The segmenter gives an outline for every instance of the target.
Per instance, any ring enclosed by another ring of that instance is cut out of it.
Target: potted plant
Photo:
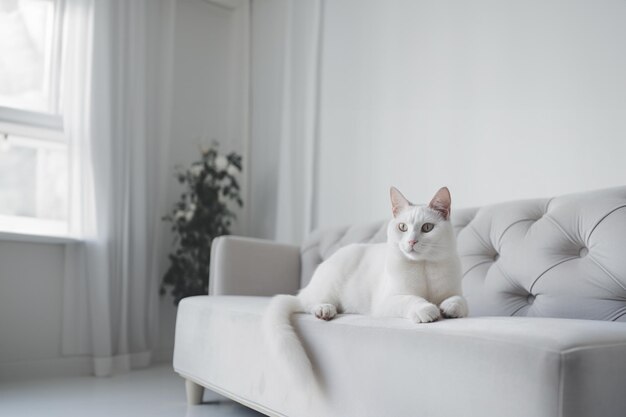
[[[210,262],[210,248],[212,240],[218,236],[229,234],[232,223],[236,217],[233,207],[243,207],[243,202],[240,193],[240,186],[236,177],[242,172],[242,157],[234,152],[225,155],[218,153],[218,144],[214,143],[208,150],[202,150],[200,160],[193,162],[189,168],[183,170],[177,169],[176,177],[179,183],[184,185],[185,189],[169,214],[162,218],[171,224],[171,229],[175,236],[173,251],[169,256],[170,265],[163,278],[160,291],[162,295],[166,293],[166,288],[171,287],[170,291],[176,305],[184,297],[208,293]]]

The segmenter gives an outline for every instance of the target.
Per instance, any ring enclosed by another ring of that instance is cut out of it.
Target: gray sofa
[[[271,416],[316,417],[399,417],[408,416],[431,417],[626,417],[626,186],[553,198],[510,202],[473,209],[453,210],[452,217],[464,270],[464,290],[470,306],[470,317],[418,325],[403,319],[384,319],[345,314],[327,323],[308,315],[294,314],[293,323],[328,390],[325,395],[295,389],[275,368],[265,349],[260,323],[269,296],[279,293],[294,293],[308,282],[316,266],[343,245],[355,242],[384,242],[384,222],[342,228],[314,233],[301,248],[243,237],[223,237],[215,240],[212,249],[211,295],[185,299],[180,303],[177,320],[174,368],[187,382],[188,402],[199,403],[204,386]]]

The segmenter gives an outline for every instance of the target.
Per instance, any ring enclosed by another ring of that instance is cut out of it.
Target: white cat
[[[340,313],[353,313],[384,317],[403,317],[418,323],[433,322],[442,316],[453,318],[466,317],[468,313],[467,303],[462,296],[460,261],[456,249],[456,238],[449,220],[451,202],[450,193],[446,187],[440,189],[428,205],[412,205],[396,188],[390,189],[393,218],[388,222],[386,243],[376,244],[351,244],[339,250],[317,268],[310,282],[297,296],[279,295],[273,298],[264,317],[264,330],[271,353],[282,361],[302,382],[309,383],[315,378],[311,364],[290,322],[291,313],[308,312],[323,320],[330,320]]]

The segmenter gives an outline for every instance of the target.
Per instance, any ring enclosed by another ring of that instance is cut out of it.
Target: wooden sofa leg
[[[197,405],[201,403],[203,398],[204,387],[186,378],[185,382],[187,402],[188,405]]]

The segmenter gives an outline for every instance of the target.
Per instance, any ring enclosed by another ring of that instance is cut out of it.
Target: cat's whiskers
[[[442,248],[448,248],[448,245],[436,243],[430,243],[418,242],[415,246],[425,247]]]
[[[428,253],[445,251],[450,250],[448,246],[444,244],[432,243],[426,243],[418,242],[413,248],[413,252],[418,254],[422,254],[424,255]]]

